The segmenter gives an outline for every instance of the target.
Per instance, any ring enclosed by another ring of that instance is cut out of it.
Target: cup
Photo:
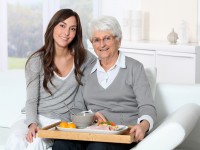
[[[88,111],[83,111],[75,114],[74,112],[71,116],[72,120],[72,121],[75,125],[76,123],[77,128],[82,128],[80,129],[85,128],[93,124],[94,120],[94,118],[95,114],[90,110]]]

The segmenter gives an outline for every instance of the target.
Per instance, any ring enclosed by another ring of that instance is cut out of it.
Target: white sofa
[[[199,118],[200,114],[200,84],[194,84],[188,85],[184,84],[157,84],[155,96],[155,102],[157,110],[158,116],[158,122],[155,126],[156,129],[151,133],[141,142],[135,147],[131,150],[170,150],[174,149],[181,150],[200,150],[200,122]]]
[[[200,85],[198,84],[193,85],[163,84],[157,84],[156,89],[154,88],[152,89],[156,90],[155,95],[155,102],[158,112],[158,122],[156,125],[156,129],[151,133],[141,142],[137,146],[132,149],[134,150],[169,150],[174,149],[195,150],[199,149],[200,145],[200,123],[199,119],[200,111]],[[17,119],[20,114],[20,110],[24,107],[26,97],[24,71],[20,70],[20,71],[13,70],[15,71],[0,72],[0,132],[0,150],[3,150],[3,146],[5,143],[11,124]]]
[[[25,84],[25,77],[24,70],[9,70],[11,71],[0,72],[0,150],[4,150],[4,145],[6,141],[8,134],[9,134],[11,125],[15,122],[20,115],[21,113],[21,108],[24,106],[26,97]]]

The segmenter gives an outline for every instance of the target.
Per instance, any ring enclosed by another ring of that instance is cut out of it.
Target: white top
[[[71,74],[74,69],[74,63],[73,66],[71,70],[67,75],[63,77],[59,76],[56,72],[53,72],[56,77],[62,80],[63,80],[67,79],[70,74]]]

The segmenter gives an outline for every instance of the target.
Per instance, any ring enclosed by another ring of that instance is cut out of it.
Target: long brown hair
[[[70,9],[62,9],[58,11],[57,11],[52,18],[49,23],[47,27],[46,32],[44,38],[45,38],[44,45],[38,50],[30,56],[27,62],[31,59],[32,56],[39,53],[39,54],[41,58],[44,71],[44,75],[43,86],[45,90],[51,94],[52,94],[47,85],[48,81],[49,82],[53,85],[52,81],[51,80],[53,76],[53,71],[58,72],[58,70],[55,64],[54,65],[55,44],[54,46],[53,32],[55,27],[58,23],[63,21],[72,16],[76,18],[77,25],[76,34],[74,38],[70,44],[68,46],[70,52],[74,54],[74,63],[75,67],[74,74],[75,72],[75,77],[78,83],[81,84],[81,77],[83,73],[80,68],[86,58],[86,51],[84,48],[82,40],[82,29],[80,19],[78,14],[72,10]]]

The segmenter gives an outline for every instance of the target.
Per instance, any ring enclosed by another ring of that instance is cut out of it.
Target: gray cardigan
[[[67,121],[71,120],[70,119],[69,109],[73,106],[74,98],[78,89],[79,84],[78,83],[75,78],[75,75],[73,70],[65,80],[60,79],[55,76],[54,75],[52,79],[53,87],[49,82],[48,85],[49,88],[52,93],[52,95],[45,91],[43,87],[44,72],[43,69],[41,59],[39,55],[34,55],[30,60],[27,65],[25,71],[27,90],[26,113],[26,118],[25,122],[28,126],[32,123],[39,123],[38,120],[38,114],[43,115],[43,116],[55,119],[59,119]],[[87,56],[86,62],[80,67],[83,71],[85,69],[87,65],[96,60],[96,57],[88,51]]]
[[[147,115],[151,116],[154,121],[156,120],[156,112],[149,83],[144,70],[143,65],[139,62],[131,58],[125,57],[126,68],[120,68],[119,72],[113,82],[105,90],[98,82],[97,75],[96,71],[91,74],[91,71],[96,62],[94,62],[86,69],[85,74],[83,81],[84,85],[79,87],[79,90],[76,96],[75,101],[75,107],[83,109],[90,109],[95,112],[100,111],[108,120],[116,122],[118,124],[122,124],[129,125],[137,123],[137,119],[143,115]]]

